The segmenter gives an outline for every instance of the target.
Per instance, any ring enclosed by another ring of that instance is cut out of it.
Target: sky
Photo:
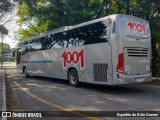
[[[18,40],[17,42],[14,38],[14,34],[18,29],[19,26],[18,25],[16,22],[18,18],[16,15],[17,7],[15,7],[15,8],[8,16],[7,15],[8,19],[12,18],[8,23],[4,24],[5,26],[8,30],[8,35],[5,36],[3,42],[9,44],[11,48],[15,48],[17,46]],[[1,38],[0,41],[1,43]],[[3,24],[3,21],[2,22]]]
[[[8,33],[12,35],[9,35],[5,36],[4,40],[4,44],[5,43],[9,44],[11,48],[15,48],[17,46],[17,42],[18,41],[14,40],[14,35],[10,33]]]
[[[4,38],[4,43],[5,43],[9,44],[11,48],[15,48],[17,45],[18,41],[14,39],[14,34],[18,29],[19,26],[18,26],[16,22],[16,18],[14,18],[14,19],[7,23],[5,26],[8,30],[8,36],[7,34]]]

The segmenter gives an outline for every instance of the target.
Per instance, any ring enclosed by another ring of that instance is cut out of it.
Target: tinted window
[[[97,23],[96,23],[85,26],[78,28],[76,28],[75,33],[77,35],[74,35],[78,38],[79,42],[79,45],[82,45],[93,44],[107,42],[106,35],[107,37],[107,27],[101,22]]]
[[[39,38],[35,40],[32,40],[30,45],[31,47],[31,51],[43,50],[55,48],[69,47],[74,46],[78,46],[90,44],[93,44],[107,42],[109,38],[109,29],[108,29],[110,25],[106,25],[102,22],[97,22],[99,23],[95,23],[88,25],[87,25],[77,28],[62,32],[49,35]]]
[[[27,41],[23,42],[21,49],[22,53],[22,55],[23,55],[29,52],[30,50],[29,49],[30,43]]]
[[[41,40],[42,39],[44,38],[37,38],[39,39],[32,40],[30,43],[30,51],[38,51],[42,49],[42,45]]]

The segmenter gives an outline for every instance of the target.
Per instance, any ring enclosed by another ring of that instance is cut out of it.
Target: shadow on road
[[[140,84],[131,84],[121,85],[115,86],[101,85],[97,85],[89,83],[85,83],[81,82],[78,88],[73,88],[76,89],[84,89],[97,92],[103,93],[118,94],[125,94],[132,93],[130,94],[137,93],[135,94],[139,93],[139,94],[147,91],[144,90],[146,89],[143,89],[140,87],[144,85]],[[54,83],[68,86],[68,87],[72,87],[70,86],[69,85],[69,84],[68,80],[67,80],[52,78],[45,77],[35,76],[30,77],[34,80],[41,81],[46,81],[51,83],[49,84],[54,84]]]

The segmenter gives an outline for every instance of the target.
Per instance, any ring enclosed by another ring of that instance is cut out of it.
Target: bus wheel
[[[77,87],[79,83],[78,73],[76,69],[71,69],[69,72],[69,77],[68,75],[69,83],[70,85],[74,87]]]
[[[28,73],[27,72],[27,68],[25,66],[24,71],[25,77],[28,78],[30,77]]]

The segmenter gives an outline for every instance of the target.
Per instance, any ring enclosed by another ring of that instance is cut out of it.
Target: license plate
[[[144,80],[144,78],[136,78],[136,81],[139,82],[143,82]]]

